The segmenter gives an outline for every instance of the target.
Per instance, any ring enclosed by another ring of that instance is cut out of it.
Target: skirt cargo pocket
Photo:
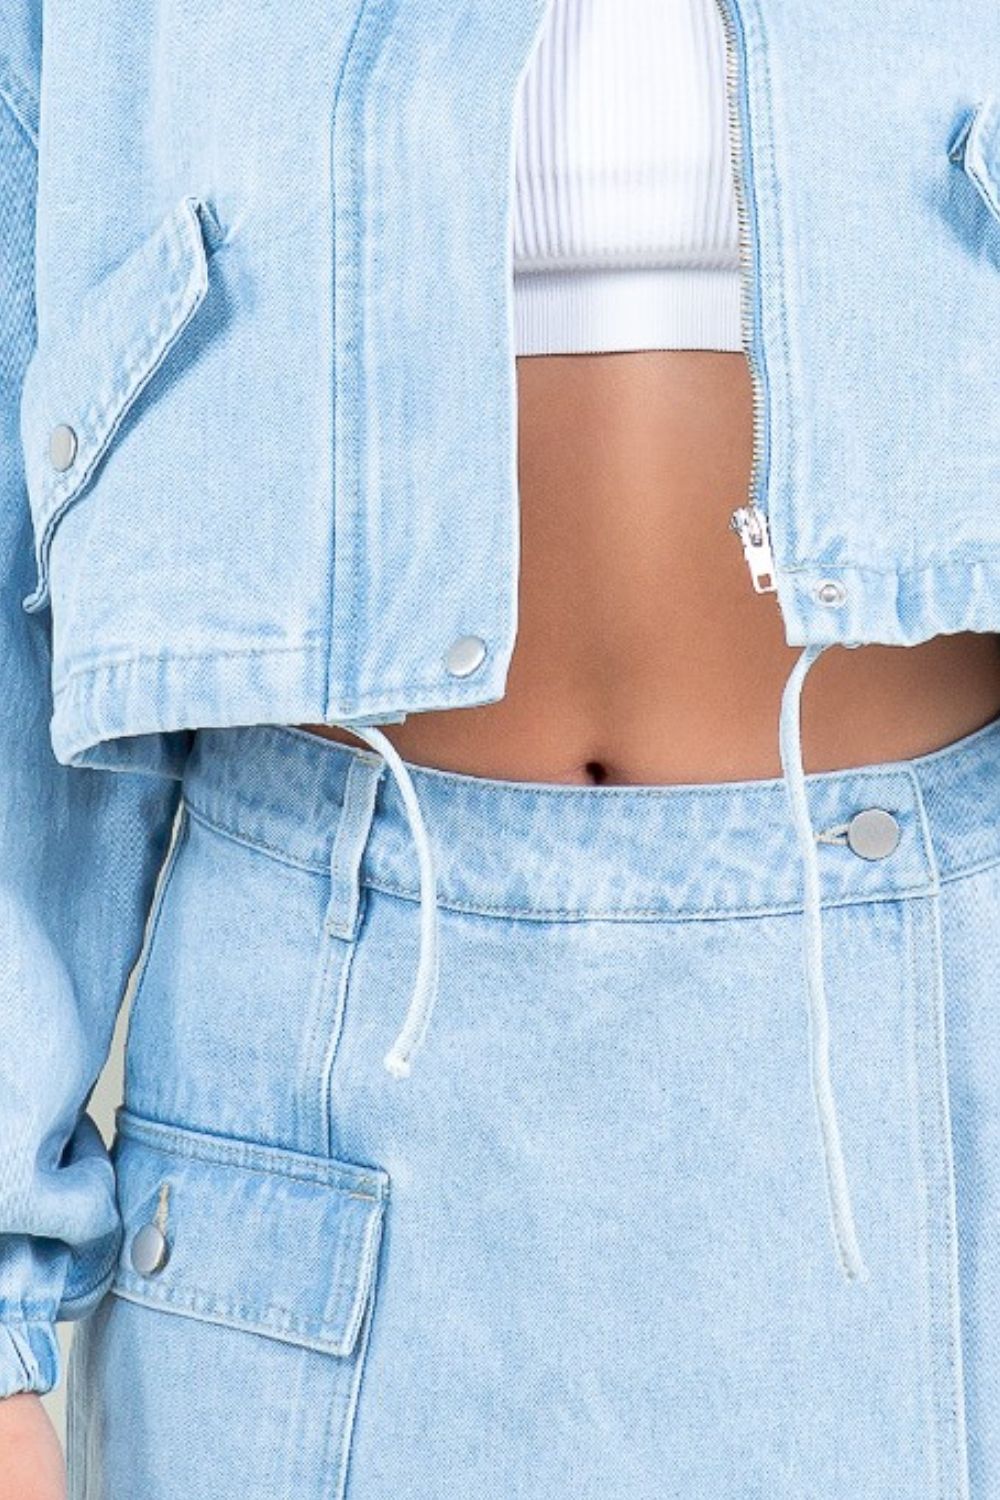
[[[121,1107],[113,1149],[123,1232],[111,1293],[92,1317],[79,1325],[69,1396],[73,1415],[72,1494],[80,1500],[191,1500],[238,1492],[244,1500],[282,1500],[306,1493],[337,1497],[344,1493],[349,1443],[376,1279],[389,1177],[379,1169],[176,1127],[138,1117]]]

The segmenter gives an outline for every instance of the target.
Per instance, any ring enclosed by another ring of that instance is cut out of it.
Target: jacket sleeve
[[[20,605],[34,582],[31,525],[19,437],[19,393],[34,339],[34,232],[38,110],[32,63],[40,0],[4,0],[0,10],[0,1397],[22,1390],[49,1391],[62,1374],[54,1321],[82,1317],[108,1287],[121,1232],[113,1168],[100,1133],[85,1110],[108,1052],[119,1006],[139,950],[153,888],[169,839],[179,791],[178,781],[145,774],[69,767],[56,762],[49,739],[51,618],[48,609],[30,616]]]

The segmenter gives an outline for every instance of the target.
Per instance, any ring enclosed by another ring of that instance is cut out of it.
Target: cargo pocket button
[[[847,842],[854,853],[867,860],[879,860],[893,853],[900,841],[901,833],[897,819],[889,812],[880,808],[868,808],[854,815],[847,826]]]
[[[486,644],[483,639],[475,635],[468,635],[457,638],[448,649],[445,659],[446,668],[451,676],[462,677],[470,675],[481,665],[486,655]]]
[[[136,1272],[143,1276],[150,1276],[162,1269],[168,1257],[168,1248],[165,1236],[159,1227],[153,1222],[148,1222],[137,1231],[131,1243],[131,1261]]]
[[[60,424],[51,430],[49,445],[49,452],[51,464],[57,471],[62,472],[70,468],[75,460],[77,449],[77,437],[73,428],[66,424]]]

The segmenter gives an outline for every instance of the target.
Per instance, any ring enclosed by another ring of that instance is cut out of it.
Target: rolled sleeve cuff
[[[0,1323],[0,1399],[19,1392],[32,1391],[45,1395],[57,1385],[61,1371],[61,1354],[54,1322],[37,1320],[33,1321],[9,1321]]]

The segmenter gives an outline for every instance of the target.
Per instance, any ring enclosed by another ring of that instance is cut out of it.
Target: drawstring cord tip
[[[416,791],[407,766],[390,740],[374,725],[346,725],[383,757],[394,777],[402,800],[418,857],[420,916],[419,953],[416,978],[408,1010],[399,1034],[383,1060],[385,1068],[393,1076],[401,1079],[410,1076],[413,1055],[426,1036],[438,987],[438,930],[437,877],[431,844]]]
[[[409,1060],[392,1048],[385,1056],[383,1062],[386,1069],[392,1076],[398,1079],[406,1078],[410,1076],[412,1066]]]
[[[859,1259],[855,1261],[853,1259],[849,1262],[845,1262],[843,1267],[845,1277],[849,1282],[866,1283],[870,1281],[870,1274],[864,1262]]]

